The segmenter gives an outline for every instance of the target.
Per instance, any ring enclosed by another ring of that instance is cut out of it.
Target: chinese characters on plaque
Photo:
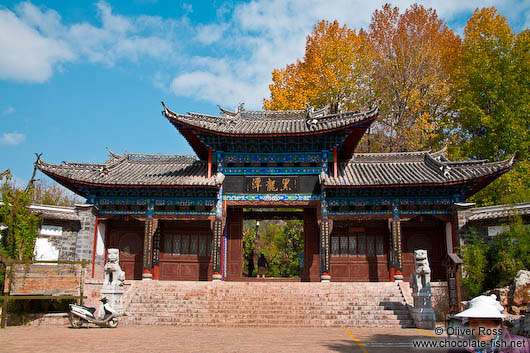
[[[274,177],[264,176],[254,176],[252,177],[245,177],[245,189],[247,193],[258,193],[262,194],[277,193],[298,193],[298,182],[297,177],[287,176]]]
[[[223,225],[222,220],[218,219],[217,218],[214,222],[213,228],[214,238],[213,261],[213,268],[214,272],[218,272],[221,270],[220,265],[221,242],[221,239],[223,231]]]
[[[153,231],[153,220],[152,218],[148,218],[145,223],[145,228],[144,249],[143,262],[145,270],[146,269],[150,269],[151,267],[151,253],[152,249]]]
[[[393,266],[397,269],[401,270],[402,266],[402,260],[401,237],[401,233],[400,218],[393,218],[392,221],[392,258],[391,256]]]

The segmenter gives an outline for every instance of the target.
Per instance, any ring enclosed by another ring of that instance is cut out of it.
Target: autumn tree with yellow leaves
[[[307,38],[304,59],[273,72],[273,82],[270,86],[271,98],[264,101],[264,109],[276,110],[302,109],[308,101],[313,107],[321,108],[330,103],[332,111],[360,109],[376,104],[380,104],[381,116],[364,139],[364,148],[373,151],[399,151],[435,147],[439,147],[443,135],[439,133],[446,123],[451,103],[451,73],[459,56],[460,41],[433,10],[415,4],[401,15],[397,7],[386,6],[374,12],[368,32],[361,30],[357,32],[335,22],[320,21]]]
[[[363,40],[355,31],[342,26],[337,22],[320,21],[314,28],[314,30],[307,38],[305,55],[302,61],[298,60],[282,69],[275,69],[272,74],[274,83],[270,85],[271,98],[263,102],[264,108],[270,110],[304,109],[306,103],[310,103],[312,107],[321,108],[330,103],[332,111],[337,111],[339,107],[346,107],[350,108],[356,97],[356,91],[366,76],[366,71],[362,68],[360,54],[363,50]]]
[[[453,85],[452,77],[460,55],[460,40],[437,15],[436,11],[419,5],[413,5],[401,15],[397,7],[393,7],[387,4],[380,10],[374,11],[367,36],[370,47],[370,54],[366,59],[370,61],[372,97],[374,101],[381,101],[382,114],[376,127],[375,149],[386,151],[402,151],[437,148],[444,142],[441,132],[451,116],[452,97],[451,93]]]

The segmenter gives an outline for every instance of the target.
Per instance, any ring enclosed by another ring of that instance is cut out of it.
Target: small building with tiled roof
[[[177,114],[163,104],[162,114],[188,141],[197,156],[165,155],[117,154],[109,150],[109,158],[103,163],[64,162],[57,164],[41,161],[38,168],[54,180],[87,199],[87,203],[94,206],[94,228],[105,226],[100,239],[83,239],[87,243],[101,241],[105,248],[119,247],[121,264],[129,279],[152,278],[163,280],[243,280],[242,238],[243,220],[256,215],[256,209],[268,209],[267,214],[276,217],[299,215],[304,223],[304,265],[299,276],[302,281],[387,281],[409,277],[414,270],[414,249],[427,249],[433,280],[445,280],[451,275],[444,265],[446,258],[453,258],[459,242],[458,208],[464,207],[466,199],[512,168],[516,156],[495,162],[474,160],[453,162],[448,159],[445,150],[396,153],[356,153],[355,149],[364,133],[377,118],[379,111],[376,107],[361,111],[334,113],[327,108],[286,111],[250,111],[240,106],[234,111],[221,108],[218,116],[194,113]],[[104,261],[92,245],[92,254],[85,255],[97,265]],[[289,215],[282,214],[290,208],[297,210]]]
[[[510,225],[516,217],[520,217],[523,224],[530,228],[530,202],[522,203],[499,205],[486,206],[482,207],[469,207],[462,211],[460,215],[462,219],[462,232],[465,236],[474,233],[482,236],[486,239],[490,239],[500,233],[509,229]]]

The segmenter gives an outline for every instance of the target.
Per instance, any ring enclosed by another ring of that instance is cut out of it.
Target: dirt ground
[[[414,349],[411,341],[441,341],[443,337],[435,337],[434,331],[424,331],[415,329],[307,328],[215,328],[200,327],[144,326],[142,327],[120,327],[113,329],[95,327],[76,329],[64,327],[9,327],[0,331],[0,352],[51,352],[55,353],[72,352],[221,352],[360,352],[396,353],[407,352],[446,352],[447,349]]]

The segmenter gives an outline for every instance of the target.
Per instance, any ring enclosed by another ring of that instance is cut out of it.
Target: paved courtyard
[[[92,328],[75,329],[64,327],[9,327],[0,331],[0,352],[51,352],[55,353],[70,352],[206,352],[360,352],[394,353],[399,352],[446,352],[448,349],[413,349],[411,342],[415,340],[438,340],[428,335],[434,335],[433,331],[422,331],[414,329],[306,328],[295,329],[291,328],[215,328],[160,326],[147,327],[120,327],[116,329]]]

